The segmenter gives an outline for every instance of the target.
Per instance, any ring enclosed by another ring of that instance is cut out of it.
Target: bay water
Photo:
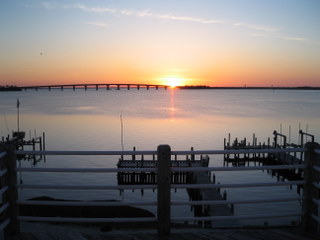
[[[26,131],[26,139],[46,134],[46,150],[122,150],[132,150],[133,146],[138,150],[155,150],[159,144],[169,144],[173,150],[190,150],[191,146],[196,150],[223,150],[223,140],[230,132],[232,140],[236,137],[240,140],[246,137],[250,143],[254,133],[259,142],[266,142],[275,130],[288,136],[290,142],[299,143],[299,129],[315,135],[315,141],[319,142],[320,132],[320,91],[312,90],[182,90],[175,89],[127,90],[86,90],[78,89],[74,91],[66,89],[64,91],[56,90],[48,90],[13,92],[0,92],[0,136],[6,136],[17,130],[17,98],[20,102],[20,130]],[[156,199],[156,193],[151,190],[139,191],[125,191],[121,194],[117,191],[93,191],[39,190],[23,189],[18,193],[22,199],[45,195],[57,198],[88,200],[125,200],[129,201],[152,200]],[[21,173],[18,180],[24,183],[102,185],[117,185],[116,174],[102,173],[88,174],[68,173]],[[48,156],[45,160],[33,166],[31,162],[22,162],[21,166],[43,167],[66,167],[103,168],[116,167],[119,157],[113,156]],[[227,199],[244,199],[292,196],[297,196],[296,188],[284,187],[265,188],[227,189]],[[297,201],[287,203],[267,204],[235,205],[235,215],[285,212],[286,213],[299,212],[301,203]],[[247,171],[243,172],[216,172],[216,182],[225,183],[276,182],[276,178],[263,171]],[[297,217],[278,219],[245,220],[243,224],[261,224],[267,221],[271,224],[287,224],[300,221]],[[173,217],[193,216],[189,207],[173,207]],[[173,200],[184,200],[189,199],[185,190],[172,190]],[[223,166],[223,156],[220,155],[210,155],[210,166]],[[144,207],[154,212],[154,207]]]

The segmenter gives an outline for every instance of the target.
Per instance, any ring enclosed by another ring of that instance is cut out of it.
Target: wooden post
[[[4,230],[5,236],[15,235],[19,233],[20,229],[20,225],[18,219],[18,204],[16,203],[18,198],[18,193],[16,187],[17,183],[16,162],[16,156],[14,152],[16,148],[13,144],[9,145],[5,145],[4,147],[0,147],[0,149],[6,151],[7,155],[1,160],[5,161],[0,165],[3,165],[7,168],[8,171],[5,176],[5,183],[8,187],[8,189],[3,195],[3,202],[6,202],[10,204],[9,208],[4,212],[5,219],[10,219],[10,222]]]
[[[191,154],[191,161],[195,161],[195,155],[193,154]],[[194,151],[194,149],[195,148],[191,147],[191,151]]]
[[[134,153],[132,156],[132,160],[135,161],[136,159],[136,155]],[[136,147],[133,147],[133,151],[136,151]]]
[[[320,192],[318,188],[313,185],[314,182],[319,182],[320,178],[320,173],[313,169],[314,166],[320,166],[320,156],[313,151],[316,149],[320,149],[320,144],[313,142],[309,142],[304,145],[307,150],[305,153],[305,160],[306,168],[304,174],[304,178],[305,182],[303,194],[305,200],[303,201],[302,210],[305,213],[302,217],[302,225],[305,231],[318,231],[318,235],[320,232],[320,224],[315,221],[312,217],[312,215],[319,217],[319,209],[318,205],[314,203],[312,199],[320,200]]]
[[[158,230],[158,234],[161,236],[170,235],[171,216],[170,212],[171,208],[170,203],[171,205],[171,181],[170,183],[171,175],[171,149],[169,145],[159,145],[157,150],[158,160],[157,186],[158,187],[157,194],[157,204]]]
[[[276,149],[277,145],[277,132],[275,131],[273,132],[274,136],[274,146]]]

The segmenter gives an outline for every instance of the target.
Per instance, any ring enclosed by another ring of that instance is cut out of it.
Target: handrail
[[[305,148],[268,148],[264,149],[249,149],[251,150],[246,149],[226,150],[205,150],[185,151],[172,151],[172,155],[186,155],[195,154],[193,155],[206,154],[210,155],[213,154],[241,154],[248,153],[246,154],[257,153],[288,153],[301,152],[305,152],[308,150]]]
[[[288,153],[301,152],[305,152],[308,150],[305,148],[271,148],[267,149],[256,149],[250,150],[246,149],[228,150],[207,150],[185,151],[172,151],[170,155],[186,155],[215,154],[236,154],[249,153],[247,154],[254,153]],[[158,151],[37,151],[17,150],[14,152],[18,155],[23,155],[27,154],[32,155],[156,155]]]
[[[6,219],[5,221],[0,224],[0,232],[2,232],[11,221],[10,219]]]
[[[236,167],[187,167],[189,168],[183,167],[174,167],[170,169],[174,172],[201,172],[206,171],[204,172],[213,171],[215,172],[220,171],[243,171],[262,170],[268,170],[287,169],[305,169],[307,165],[301,164],[299,165],[274,165],[260,166]]]
[[[118,223],[125,222],[155,222],[157,221],[156,217],[148,217],[128,218],[85,218],[57,217],[43,217],[23,216],[19,216],[18,219],[22,221],[31,221],[52,222],[89,222],[93,223],[112,222],[120,222]]]
[[[313,186],[319,189],[320,189],[320,183],[313,182]]]
[[[7,154],[7,152],[1,152],[0,155],[0,159],[6,156]]]
[[[313,166],[313,169],[319,172],[320,172],[320,167],[318,166]]]
[[[4,176],[8,171],[7,169],[2,169],[0,172],[0,177]]]
[[[156,189],[158,185],[122,185],[118,186],[106,185],[85,185],[81,186],[77,185],[54,185],[36,184],[38,185],[32,184],[17,184],[16,187],[18,188],[41,189],[49,189],[72,190],[113,190],[136,189]],[[171,189],[182,189],[186,188],[193,189],[204,189],[227,188],[231,188],[254,187],[280,186],[302,185],[306,182],[302,180],[300,181],[273,182],[251,183],[229,184],[171,184]]]
[[[250,219],[267,218],[271,218],[290,217],[295,217],[304,215],[304,213],[294,213],[292,214],[262,214],[242,215],[222,216],[215,216],[195,217],[172,217],[171,219],[174,221],[208,221],[227,220],[231,220]]]
[[[100,173],[115,172],[157,172],[157,168],[35,168],[17,167],[15,171],[22,172],[66,172],[70,173],[89,172],[96,172]],[[290,169],[305,169],[307,165],[301,164],[297,165],[276,165],[260,166],[238,167],[231,168],[229,167],[172,167],[171,170],[173,172],[187,172],[220,171],[239,171],[262,170],[267,170]]]
[[[313,198],[312,200],[313,202],[314,203],[318,205],[320,205],[320,200],[318,199]]]
[[[0,189],[0,194],[2,194],[6,192],[9,188],[8,186],[5,186]]]
[[[99,173],[103,173],[122,172],[157,172],[157,168],[24,168],[18,167],[17,166],[16,171],[21,172],[58,172],[65,173],[63,172],[74,173],[80,173],[84,172]]]
[[[51,189],[70,190],[115,190],[134,189],[156,189],[158,185],[123,185],[119,186],[105,185],[89,185],[85,186],[73,185],[49,185],[41,184],[37,185],[31,184],[17,184],[16,187],[19,188],[39,189]]]
[[[168,206],[200,206],[204,207],[214,205],[227,205],[232,209],[233,204],[249,204],[302,201],[304,205],[310,200],[319,205],[319,199],[313,199],[308,195],[300,195],[293,197],[287,196],[230,200],[196,200],[192,201],[172,200],[170,196],[171,189],[214,189],[218,191],[222,188],[226,189],[231,188],[245,188],[279,186],[289,186],[296,185],[299,189],[303,184],[303,189],[310,187],[309,180],[304,174],[304,180],[286,181],[253,182],[216,184],[214,183],[174,184],[170,183],[170,172],[180,176],[180,172],[208,172],[209,179],[209,172],[236,171],[256,171],[267,170],[300,169],[305,170],[310,164],[308,157],[305,157],[304,161],[293,161],[294,165],[287,163],[284,165],[278,165],[223,167],[190,167],[174,167],[169,163],[177,160],[177,154],[182,156],[187,154],[187,159],[182,161],[193,161],[195,155],[237,154],[257,154],[261,153],[282,155],[287,156],[294,155],[289,153],[304,152],[311,153],[309,147],[303,148],[267,148],[211,150],[171,151],[170,146],[166,145],[160,145],[156,151],[35,151],[15,150],[14,154],[10,155],[14,160],[15,155],[51,155],[72,156],[77,155],[84,156],[88,155],[93,156],[121,156],[121,160],[125,156],[131,156],[144,155],[147,160],[150,156],[157,164],[150,164],[140,168],[135,166],[122,168],[39,168],[8,166],[8,170],[4,169],[0,170],[0,175],[7,172],[15,174],[18,172],[71,173],[130,173],[153,172],[157,173],[157,184],[147,185],[142,184],[120,185],[98,185],[87,183],[84,185],[76,185],[69,184],[63,185],[55,183],[51,184],[13,184],[12,189],[20,188],[39,189],[80,190],[121,190],[148,189],[157,190],[158,199],[150,201],[123,201],[115,202],[62,200],[64,201],[24,200],[15,200],[5,204],[0,208],[0,212],[5,210],[8,206],[25,205],[62,206],[157,206],[157,217],[125,218],[105,218],[50,217],[18,216],[19,220],[26,221],[61,222],[158,222],[158,227],[167,229],[159,231],[165,232],[169,227],[161,222],[166,222],[170,224],[171,221],[206,221],[227,220],[288,217],[306,215],[310,218],[311,214],[308,208],[306,212],[290,213],[274,213],[225,216],[183,217],[171,217],[170,212],[164,211]],[[18,217],[14,214],[11,218],[13,224]],[[313,186],[320,188],[320,184],[313,181]],[[312,166],[316,171],[320,171],[320,166]],[[4,187],[1,191],[6,192],[9,187]],[[183,178],[190,174],[182,174]],[[315,156],[311,154],[305,154],[306,156]],[[0,153],[0,158],[5,154]],[[319,149],[314,152],[320,153]],[[312,216],[318,219],[319,216]]]
[[[203,189],[222,188],[234,188],[253,187],[258,187],[277,186],[284,186],[297,185],[301,185],[305,184],[305,181],[301,180],[302,181],[293,181],[279,182],[275,182],[255,183],[249,183],[229,184],[172,184],[171,186],[172,188],[181,189],[185,188],[196,189]]]
[[[119,202],[111,201],[109,202],[95,201],[51,201],[31,200],[18,200],[17,203],[19,204],[30,205],[34,205],[63,206],[129,206],[127,205],[134,206],[154,206],[158,203],[155,201],[131,201]]]
[[[0,214],[1,214],[11,205],[8,203],[3,204],[0,208]]]
[[[241,200],[210,200],[190,201],[171,201],[171,204],[174,205],[180,206],[183,205],[216,205],[235,204],[240,204],[259,203],[279,202],[284,202],[293,201],[302,200],[305,198],[303,197],[287,197],[285,198],[271,198],[265,199],[267,198],[261,199]]]
[[[313,214],[311,215],[314,220],[318,223],[320,224],[320,217]]]
[[[37,151],[21,150],[17,150],[14,152],[18,155],[27,155],[25,154],[32,155],[150,155],[157,154],[157,151],[46,151]]]
[[[58,206],[128,206],[126,205],[135,206],[154,206],[158,203],[155,201],[133,201],[117,202],[83,201],[53,201],[31,200],[18,200],[17,203],[27,205],[35,205]],[[304,197],[301,197],[297,197],[275,198],[262,199],[240,200],[213,200],[191,201],[171,201],[171,205],[179,206],[190,205],[217,205],[234,204],[265,203],[276,202],[280,202],[299,201],[304,199]]]

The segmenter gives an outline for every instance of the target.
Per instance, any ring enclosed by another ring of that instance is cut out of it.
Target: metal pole
[[[18,135],[19,133],[19,112],[20,102],[18,98],[17,101],[17,125]]]

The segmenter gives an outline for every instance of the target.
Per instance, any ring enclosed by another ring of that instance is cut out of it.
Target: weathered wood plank
[[[63,231],[53,231],[45,232],[40,229],[37,232],[34,228],[29,232],[23,232],[16,236],[10,238],[7,240],[119,240],[117,239],[126,240],[157,240],[161,239],[170,240],[244,240],[312,240],[317,239],[316,236],[309,236],[300,232],[293,228],[269,229],[195,229],[193,228],[174,231],[170,236],[159,237],[155,231],[147,230],[119,231],[104,233],[98,231],[96,232],[90,232],[86,233],[85,230],[75,232],[71,228],[69,232],[65,227]]]

